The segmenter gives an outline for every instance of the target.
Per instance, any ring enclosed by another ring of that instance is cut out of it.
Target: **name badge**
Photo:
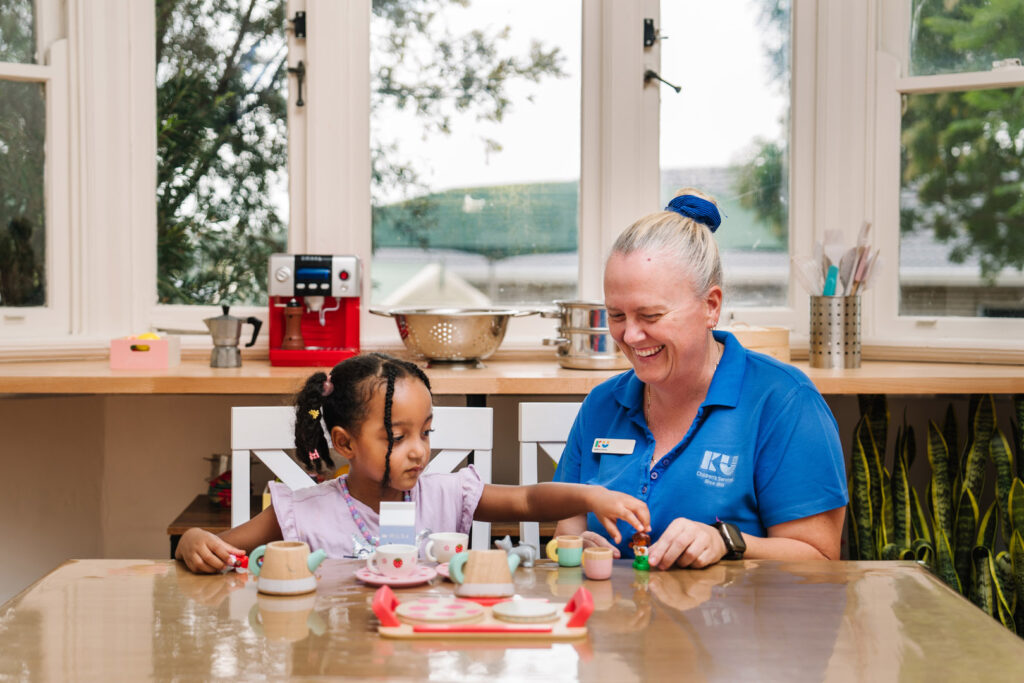
[[[634,450],[635,440],[629,439],[616,439],[598,438],[593,441],[592,452],[597,453],[620,454],[632,454]]]

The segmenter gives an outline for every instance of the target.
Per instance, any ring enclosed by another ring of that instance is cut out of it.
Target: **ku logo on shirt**
[[[705,484],[720,488],[731,484],[735,479],[734,475],[738,462],[738,456],[706,450],[704,454],[699,468],[696,475],[703,480]]]

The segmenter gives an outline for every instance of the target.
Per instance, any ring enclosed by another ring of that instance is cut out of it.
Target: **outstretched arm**
[[[639,530],[649,530],[650,519],[647,504],[630,495],[593,485],[546,482],[529,486],[514,486],[486,485],[474,515],[476,519],[483,521],[555,521],[591,512],[595,514],[617,543],[621,538],[616,522],[619,518]]]
[[[247,522],[217,535],[199,528],[191,528],[182,535],[175,553],[175,558],[183,561],[190,570],[197,573],[213,573],[219,571],[225,567],[231,555],[247,554],[260,545],[276,540],[281,540],[283,536],[272,505]]]

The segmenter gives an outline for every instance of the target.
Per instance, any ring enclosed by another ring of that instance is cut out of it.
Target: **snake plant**
[[[928,426],[926,450],[930,474],[922,496],[912,485],[910,475],[916,452],[915,434],[905,417],[896,432],[892,458],[885,458],[890,416],[884,395],[863,395],[858,398],[861,416],[853,432],[848,523],[849,558],[865,560],[917,560],[1009,629],[1024,636],[1024,428],[1024,395],[1014,396],[1013,434],[1009,440],[998,428],[993,396],[970,396],[965,443],[961,443],[952,403],[948,407],[940,425],[930,420]],[[994,483],[985,482],[990,462],[995,475]],[[891,471],[885,465],[891,459]]]

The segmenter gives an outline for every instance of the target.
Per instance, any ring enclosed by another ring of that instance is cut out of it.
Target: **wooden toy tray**
[[[374,595],[372,607],[380,622],[378,631],[384,638],[407,639],[496,639],[561,641],[582,638],[587,634],[586,623],[594,609],[592,597],[587,589],[580,587],[567,604],[555,604],[558,619],[552,621],[525,623],[504,621],[494,616],[492,605],[484,605],[481,617],[472,622],[406,623],[395,612],[401,603],[389,586],[381,586]]]

